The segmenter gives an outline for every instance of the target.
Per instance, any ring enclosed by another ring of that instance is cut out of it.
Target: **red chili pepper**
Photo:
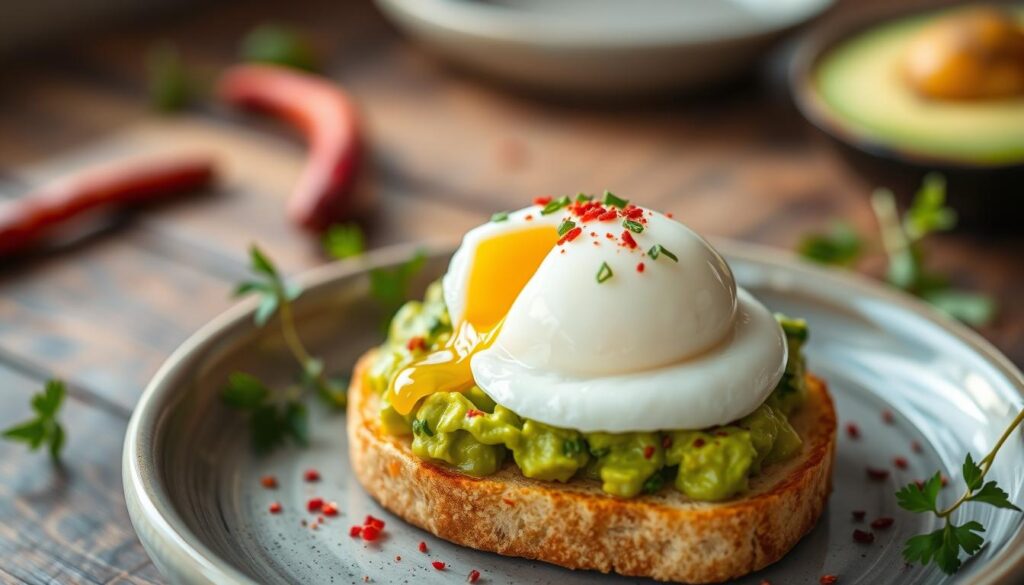
[[[289,200],[287,210],[291,219],[303,227],[315,230],[321,230],[346,217],[352,209],[354,185],[363,153],[362,133],[355,108],[346,93],[337,85],[324,77],[279,66],[250,64],[231,67],[218,81],[218,93],[227,103],[249,109],[267,112],[292,124],[306,137],[309,151],[305,168]]]
[[[439,561],[433,561],[431,564],[435,569],[440,571],[445,569],[447,565],[443,562]]]
[[[873,533],[857,529],[856,528],[853,532],[853,540],[859,543],[865,544],[869,544],[874,542],[875,537]]]
[[[272,514],[279,514],[282,510],[282,505],[278,502],[274,502],[269,505],[269,512]]]
[[[260,482],[263,487],[267,489],[274,489],[278,487],[278,484],[275,476],[271,475],[266,475],[261,478]]]
[[[307,510],[310,512],[316,512],[321,510],[324,504],[323,498],[316,497],[308,500],[307,505]]]
[[[894,518],[888,517],[879,517],[871,523],[871,527],[877,530],[886,529],[890,527],[894,524]]]
[[[852,422],[848,422],[846,426],[846,430],[848,435],[851,439],[858,439],[860,436],[860,431],[859,426]]]
[[[320,480],[320,475],[318,471],[314,469],[309,469],[304,472],[304,477],[305,481],[310,482],[315,482]]]
[[[468,583],[476,583],[480,578],[481,574],[478,570],[474,569],[469,572],[467,579]]]
[[[372,526],[378,529],[384,529],[385,523],[383,520],[376,518],[371,515],[367,515],[364,521],[364,526]]]
[[[339,509],[336,503],[332,502],[325,502],[322,507],[322,511],[324,515],[332,517],[338,515]]]
[[[214,161],[206,156],[188,155],[165,158],[126,161],[85,170],[49,184],[16,199],[0,203],[0,257],[22,251],[36,244],[76,217],[87,212],[163,199],[209,186],[215,177]]]
[[[349,534],[352,537],[360,537],[363,531],[363,527],[357,525],[353,525],[350,529]]]
[[[645,266],[643,262],[641,262],[637,265],[636,269],[638,273],[643,273],[645,269]]]
[[[598,221],[602,222],[614,220],[618,217],[618,212],[614,209],[610,209],[598,217]]]
[[[378,540],[380,533],[380,529],[375,526],[371,525],[367,525],[362,527],[362,537],[364,541],[372,542]]]
[[[426,543],[423,541],[421,541],[418,546],[418,550],[422,553],[427,553],[428,549]]]
[[[640,218],[643,214],[642,208],[637,207],[633,207],[626,210],[625,215],[628,219],[636,219]]]
[[[621,235],[621,238],[624,244],[631,249],[635,249],[638,245],[628,230],[624,230]]]
[[[602,207],[598,206],[588,210],[583,214],[581,218],[581,222],[586,223],[599,219],[607,211]]]

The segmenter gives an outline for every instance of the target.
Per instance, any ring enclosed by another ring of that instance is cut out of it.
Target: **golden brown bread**
[[[790,420],[805,442],[800,454],[786,462],[768,467],[751,480],[751,489],[743,498],[720,503],[694,502],[672,489],[630,500],[617,499],[601,491],[599,482],[580,479],[564,484],[525,478],[512,463],[490,477],[476,478],[418,458],[410,450],[411,437],[385,434],[379,426],[379,397],[363,382],[373,354],[371,350],[358,362],[349,392],[348,431],[352,465],[362,485],[381,505],[409,522],[453,543],[502,554],[540,560],[575,569],[588,569],[688,583],[718,582],[748,574],[779,560],[814,526],[825,506],[830,489],[836,426],[835,412],[824,382],[810,375],[808,401]]]

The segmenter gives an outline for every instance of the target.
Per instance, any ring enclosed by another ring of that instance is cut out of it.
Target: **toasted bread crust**
[[[381,505],[409,522],[453,543],[506,555],[537,559],[573,569],[587,569],[690,583],[713,583],[743,576],[778,561],[816,524],[830,493],[836,424],[835,411],[823,381],[810,375],[808,403],[790,419],[805,443],[800,454],[786,462],[768,467],[751,480],[751,490],[741,499],[719,503],[695,502],[669,487],[656,494],[629,500],[618,499],[601,491],[599,482],[575,479],[567,484],[527,479],[512,463],[491,476],[477,478],[419,459],[410,450],[410,437],[387,435],[379,426],[379,397],[362,382],[374,354],[371,350],[358,362],[349,393],[348,431],[352,465],[361,484]]]

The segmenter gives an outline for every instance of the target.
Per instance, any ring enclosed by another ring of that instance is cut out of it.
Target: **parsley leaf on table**
[[[8,440],[25,443],[29,449],[34,451],[46,444],[48,448],[51,458],[55,461],[59,460],[60,452],[65,442],[65,434],[63,428],[57,420],[57,415],[63,403],[66,393],[66,389],[64,383],[58,380],[49,380],[42,391],[33,395],[31,401],[31,407],[35,414],[34,418],[11,427],[3,431],[3,437]]]

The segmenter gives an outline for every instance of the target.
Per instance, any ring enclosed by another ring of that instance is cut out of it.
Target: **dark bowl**
[[[886,21],[957,5],[961,2],[932,2],[863,11],[825,22],[813,30],[800,42],[790,66],[789,77],[790,88],[797,107],[803,116],[828,138],[849,165],[873,184],[891,188],[903,205],[907,205],[927,172],[938,172],[946,176],[948,203],[959,212],[959,226],[966,230],[992,232],[1018,230],[1024,215],[1024,160],[1007,164],[985,165],[925,155],[895,144],[883,142],[861,136],[850,130],[820,95],[814,85],[812,75],[824,55],[839,43],[862,31]]]

